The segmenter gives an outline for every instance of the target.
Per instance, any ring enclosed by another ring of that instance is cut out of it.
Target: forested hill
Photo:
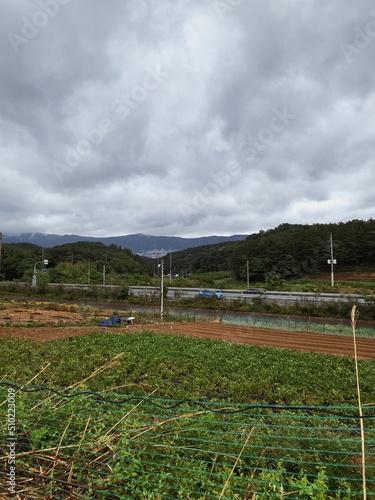
[[[123,249],[115,245],[104,245],[104,243],[83,241],[56,246],[52,248],[43,249],[39,246],[26,243],[3,244],[1,261],[0,278],[4,280],[28,280],[32,274],[34,265],[38,262],[38,271],[44,266],[40,265],[44,259],[48,259],[48,272],[50,282],[62,282],[68,279],[73,280],[87,274],[89,266],[92,279],[96,278],[100,284],[104,264],[108,275],[117,276],[125,274],[139,275],[144,274],[150,274],[153,264],[153,260],[133,254],[129,249]]]
[[[375,221],[371,219],[367,221],[355,220],[344,223],[303,225],[283,224],[275,228],[250,235],[244,240],[207,245],[175,252],[164,257],[166,274],[172,262],[172,272],[184,275],[192,273],[203,273],[217,271],[229,271],[238,279],[246,281],[248,263],[251,280],[263,280],[267,273],[274,271],[284,279],[329,272],[330,268],[327,262],[331,255],[330,236],[332,232],[334,258],[338,261],[334,271],[375,271]],[[114,282],[124,276],[148,275],[152,276],[155,270],[156,261],[133,254],[130,250],[113,245],[83,241],[45,249],[28,243],[2,244],[0,280],[30,280],[35,263],[48,258],[48,279],[52,282],[74,281],[85,280],[89,271],[92,282],[101,283],[104,265],[109,281]],[[42,267],[39,263],[38,271]]]
[[[38,233],[24,233],[16,236],[4,235],[4,242],[9,243],[28,243],[45,248],[49,248],[80,242],[90,242],[101,243],[108,246],[113,245],[124,248],[128,248],[134,253],[151,257],[154,255],[163,255],[171,251],[182,250],[188,248],[217,243],[243,240],[247,236],[238,234],[230,236],[209,236],[193,238],[187,238],[167,236],[156,236],[140,234],[133,234],[121,236],[105,237],[99,238],[76,235],[62,235]]]
[[[355,220],[344,223],[303,225],[291,224],[283,224],[275,228],[250,235],[244,241],[212,245],[189,249],[173,253],[173,267],[177,270],[183,269],[186,273],[196,273],[218,271],[232,271],[235,277],[239,279],[246,279],[248,260],[251,279],[263,279],[265,274],[271,271],[277,272],[285,279],[323,272],[328,272],[330,268],[327,261],[330,257],[330,233],[332,233],[334,258],[337,260],[336,271],[363,270],[375,270],[375,221],[371,219],[367,221]]]

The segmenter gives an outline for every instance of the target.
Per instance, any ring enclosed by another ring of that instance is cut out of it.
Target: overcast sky
[[[110,236],[138,233],[190,237],[208,235],[248,234],[275,227],[282,223],[324,223],[373,218],[375,200],[375,4],[369,0],[0,0],[1,60],[0,99],[0,231],[6,234],[29,232]]]

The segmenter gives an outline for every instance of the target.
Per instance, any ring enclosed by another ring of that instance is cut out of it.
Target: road
[[[268,302],[277,302],[281,304],[287,304],[293,302],[313,302],[317,303],[330,302],[346,302],[358,304],[363,304],[367,302],[363,296],[354,294],[319,293],[301,292],[290,292],[268,291],[263,295],[249,294],[245,294],[244,290],[224,289],[219,290],[223,295],[223,300],[242,300],[251,303],[255,297],[259,297]],[[200,288],[194,288],[174,287],[168,286],[168,299],[188,298],[197,297]],[[129,292],[135,296],[146,295],[160,296],[160,287],[146,286],[129,286]],[[49,283],[49,287],[75,288],[88,289],[90,285],[84,284],[63,284]],[[95,285],[96,288],[112,289],[121,288],[121,285]],[[0,282],[0,286],[14,285],[14,282]],[[17,283],[21,287],[28,287],[30,283]]]
[[[290,292],[268,291],[263,295],[251,294],[245,294],[243,290],[220,289],[219,291],[223,294],[223,300],[243,300],[247,302],[252,302],[255,297],[259,297],[268,302],[277,302],[283,304],[299,301],[311,301],[316,303],[341,301],[353,303],[362,304],[366,302],[362,296],[353,294],[346,294],[324,293],[319,294],[306,292]],[[197,296],[200,288],[168,287],[168,299],[191,298]],[[148,287],[134,286],[129,288],[134,295],[159,295],[160,291],[159,287]]]

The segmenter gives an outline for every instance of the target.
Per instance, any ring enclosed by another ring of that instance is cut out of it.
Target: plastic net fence
[[[226,314],[221,317],[221,321],[224,323],[261,328],[269,328],[290,331],[309,331],[319,333],[324,333],[343,336],[342,335],[352,336],[352,329],[351,325],[344,325],[339,321],[332,323],[325,323],[314,318],[314,320],[304,322],[300,320],[294,320],[292,315],[283,317],[267,317],[257,316],[250,314],[246,316]],[[371,338],[375,338],[375,328],[371,327],[359,326],[357,324],[356,333],[357,337]]]
[[[112,393],[98,393],[62,390],[30,385],[22,387],[2,382],[0,386],[1,447],[0,452],[0,499],[213,499],[300,498],[333,499],[363,498],[364,470],[367,498],[375,498],[375,406],[363,406],[363,419],[365,431],[365,454],[363,460],[358,408],[342,406],[310,406],[240,405],[221,402],[182,401],[136,397]]]

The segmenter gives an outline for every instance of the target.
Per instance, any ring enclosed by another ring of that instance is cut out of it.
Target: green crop
[[[143,395],[157,389],[157,396],[163,397],[220,400],[243,403],[256,402],[304,404],[356,404],[356,386],[353,359],[345,357],[297,352],[281,349],[239,345],[234,343],[143,332],[139,334],[129,334],[98,333],[36,345],[32,342],[15,339],[4,339],[0,341],[0,378],[24,383],[36,376],[35,382],[52,386],[68,387],[88,377],[97,370],[101,370],[84,384],[87,388],[98,391],[116,388],[122,393]],[[375,362],[371,360],[359,360],[363,403],[375,401]],[[103,369],[104,365],[121,352],[123,357]]]

